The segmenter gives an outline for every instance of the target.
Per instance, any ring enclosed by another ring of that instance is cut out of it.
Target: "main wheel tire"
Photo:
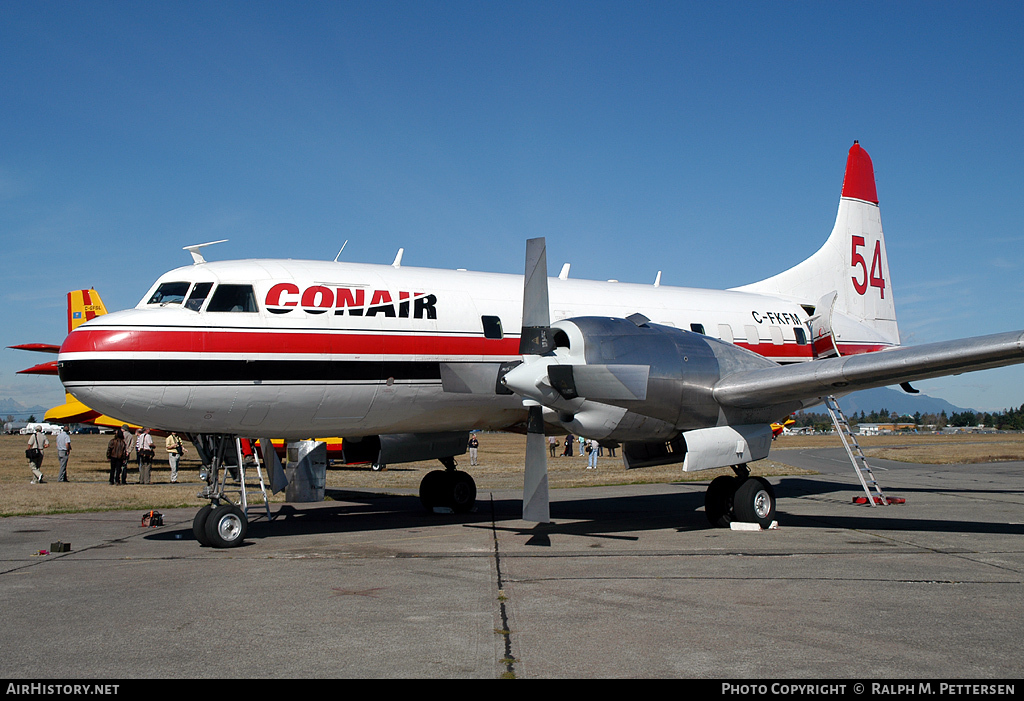
[[[477,492],[475,482],[469,474],[463,471],[457,471],[449,476],[449,495],[451,508],[457,513],[468,513],[474,506]]]
[[[243,542],[247,532],[247,519],[243,511],[238,507],[232,504],[223,504],[213,509],[206,521],[206,535],[213,547],[222,548],[237,547]]]
[[[768,481],[760,477],[750,477],[742,482],[737,489],[734,498],[734,509],[736,520],[742,522],[759,524],[763,528],[768,527],[774,519],[776,499],[773,487]]]
[[[215,506],[211,502],[201,508],[194,517],[192,528],[193,534],[197,541],[203,546],[209,547],[211,544],[206,534],[206,523],[210,514]]]
[[[724,475],[716,478],[710,483],[705,495],[705,513],[710,525],[727,528],[734,518],[733,511],[733,502],[738,483],[738,478]]]
[[[424,508],[428,511],[432,511],[435,507],[446,505],[444,496],[447,479],[445,470],[433,470],[426,475],[421,481],[419,492],[421,502]]]

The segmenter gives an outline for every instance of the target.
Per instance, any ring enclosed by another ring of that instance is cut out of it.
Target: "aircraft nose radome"
[[[866,151],[855,141],[849,152],[843,186],[842,197],[858,199],[878,204],[877,194],[872,162]]]

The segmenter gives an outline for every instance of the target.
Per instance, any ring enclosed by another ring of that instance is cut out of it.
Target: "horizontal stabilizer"
[[[23,374],[58,375],[57,361],[51,361],[49,362],[40,364],[18,371],[17,374]]]
[[[14,349],[27,350],[31,351],[52,353],[54,354],[59,353],[60,349],[59,345],[40,343],[30,343],[28,344],[24,344],[9,346],[9,348]]]
[[[71,395],[66,393],[66,400],[65,404],[54,407],[45,412],[44,421],[63,424],[74,423],[92,423],[97,419],[101,417],[100,413],[89,408]]]

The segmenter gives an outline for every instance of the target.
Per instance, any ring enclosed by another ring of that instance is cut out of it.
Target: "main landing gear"
[[[456,469],[455,457],[439,458],[445,469],[431,471],[421,481],[419,495],[424,508],[430,511],[447,508],[456,513],[467,513],[472,510],[476,499],[476,486],[474,480],[468,473]]]
[[[752,477],[746,464],[732,466],[736,476],[719,476],[712,481],[705,494],[705,513],[708,520],[713,526],[728,528],[732,522],[757,523],[763,528],[770,526],[775,516],[776,497],[772,485],[762,477]]]

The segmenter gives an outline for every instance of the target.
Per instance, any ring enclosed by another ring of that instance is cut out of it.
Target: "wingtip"
[[[872,162],[867,152],[860,146],[858,141],[855,141],[849,152],[841,197],[858,199],[878,204],[878,200]]]

